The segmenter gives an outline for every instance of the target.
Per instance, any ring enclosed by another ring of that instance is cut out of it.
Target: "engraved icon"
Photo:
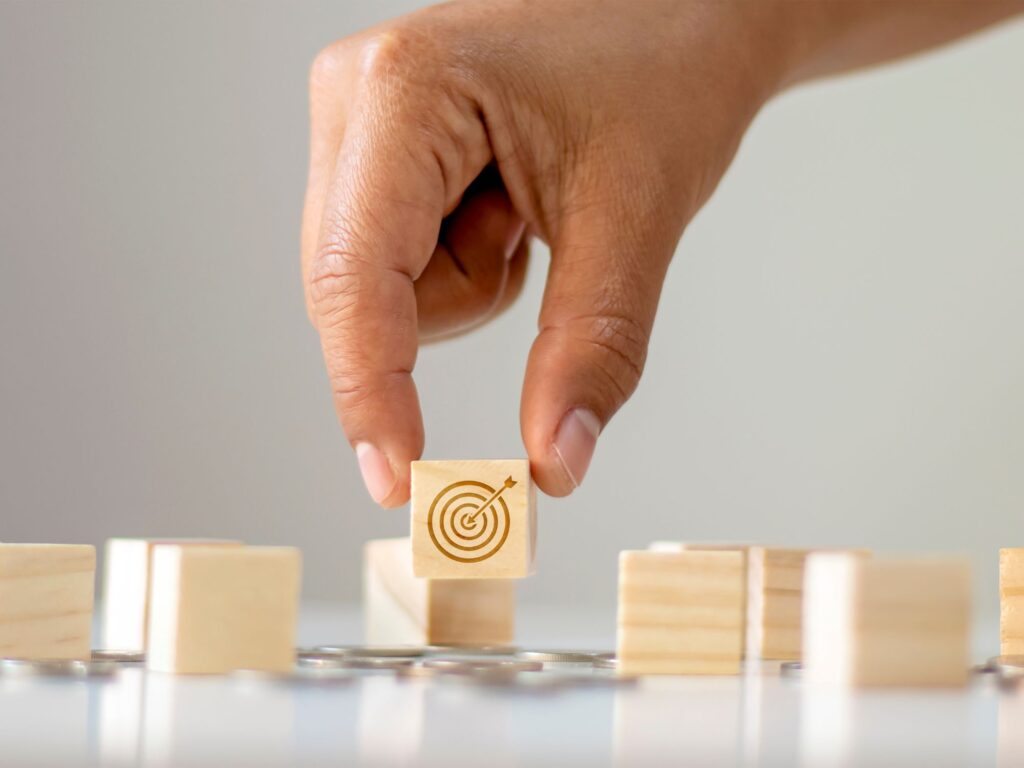
[[[508,537],[510,525],[510,513],[505,501],[501,497],[505,490],[512,488],[517,482],[510,476],[496,489],[485,483],[474,480],[462,480],[449,485],[439,492],[432,502],[428,513],[427,524],[431,539],[438,550],[451,560],[463,563],[474,563],[484,561],[498,552]]]

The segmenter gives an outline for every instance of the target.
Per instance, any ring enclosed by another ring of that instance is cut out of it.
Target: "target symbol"
[[[501,497],[504,492],[517,484],[510,475],[497,490],[486,483],[473,480],[465,480],[452,483],[439,492],[431,504],[427,519],[427,527],[435,547],[449,559],[463,563],[475,563],[488,559],[499,551],[507,538],[510,526],[510,513],[505,501]]]

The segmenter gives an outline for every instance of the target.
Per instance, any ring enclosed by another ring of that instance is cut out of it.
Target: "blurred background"
[[[997,547],[1024,546],[1024,26],[1018,22],[925,57],[785,94],[760,114],[720,188],[684,238],[668,278],[644,383],[603,435],[585,485],[568,500],[541,498],[538,574],[520,587],[524,601],[591,606],[614,620],[617,551],[659,539],[735,539],[797,545],[849,545],[896,551],[961,552],[975,559],[980,613],[996,612]],[[333,40],[419,5],[398,0],[311,2],[7,2],[0,3],[0,540],[99,543],[113,535],[228,536],[304,549],[307,597],[358,600],[361,547],[368,538],[407,534],[407,512],[377,510],[361,486],[356,462],[336,423],[316,338],[305,317],[298,265],[298,230],[307,165],[307,67],[318,50]],[[423,350],[416,371],[426,421],[428,458],[522,457],[518,420],[520,385],[547,267],[547,253],[536,247],[527,287],[517,306],[493,325],[464,339]]]

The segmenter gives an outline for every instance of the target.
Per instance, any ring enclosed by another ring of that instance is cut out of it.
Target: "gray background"
[[[541,499],[539,573],[521,587],[525,600],[600,605],[612,622],[617,552],[659,538],[716,538],[966,553],[975,558],[980,606],[994,609],[997,547],[1024,544],[1024,26],[1018,23],[928,57],[786,94],[760,115],[719,191],[685,236],[668,279],[645,380],[635,398],[606,430],[584,487],[569,500]],[[100,543],[111,535],[222,535],[304,548],[307,596],[355,599],[362,542],[408,530],[404,511],[378,512],[362,489],[355,461],[336,424],[315,338],[304,317],[296,245],[307,152],[306,82],[308,63],[323,44],[415,5],[392,0],[370,3],[0,3],[0,540]],[[523,365],[535,326],[547,255],[537,252],[524,296],[515,309],[482,333],[423,351],[417,371],[427,423],[427,457],[522,456],[517,410]],[[466,358],[486,376],[463,379]]]

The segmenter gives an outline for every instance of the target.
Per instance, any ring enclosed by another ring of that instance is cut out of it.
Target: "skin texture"
[[[536,337],[528,360],[521,405],[522,435],[536,483],[550,495],[566,495],[581,481],[598,433],[639,384],[665,272],[685,227],[716,188],[753,116],[773,95],[804,80],[861,67],[940,44],[1022,11],[1022,2],[723,0],[465,0],[429,8],[335,43],[319,54],[311,69],[311,161],[302,230],[302,269],[310,320],[319,332],[338,415],[359,460],[371,495],[384,506],[398,506],[409,497],[409,462],[421,456],[425,436],[412,373],[419,343],[463,333],[495,317],[515,299],[523,284],[531,237],[548,243],[552,254]]]

